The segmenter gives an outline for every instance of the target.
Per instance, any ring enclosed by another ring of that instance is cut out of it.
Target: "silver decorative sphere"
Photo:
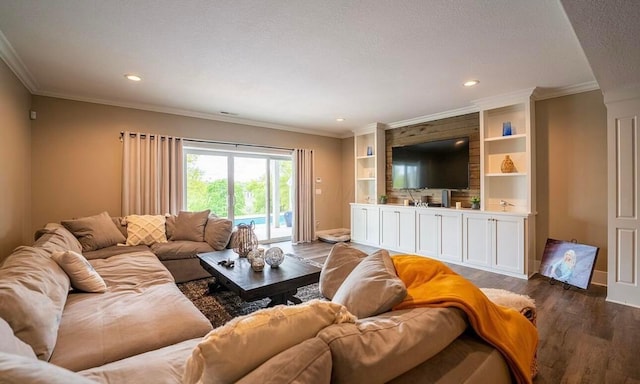
[[[285,257],[284,252],[278,247],[271,247],[265,251],[265,261],[271,268],[276,268],[284,261]]]

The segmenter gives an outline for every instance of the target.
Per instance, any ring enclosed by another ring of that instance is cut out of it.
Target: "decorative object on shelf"
[[[476,210],[480,209],[480,197],[476,196],[472,196],[470,200],[472,204],[471,207],[472,209],[476,209]]]
[[[284,253],[281,248],[277,247],[271,247],[265,251],[265,255],[264,259],[267,264],[273,268],[277,268],[284,261],[285,257]]]
[[[379,203],[382,204],[387,204],[388,199],[386,195],[381,195],[379,198]]]
[[[367,149],[367,156],[372,156],[373,154],[373,148],[372,146],[368,146]]]
[[[512,128],[510,120],[505,122],[503,122],[503,128],[502,135],[504,136],[508,136],[512,135]]]
[[[261,257],[257,256],[252,259],[250,263],[252,270],[256,272],[260,272],[263,271],[265,264],[265,259]]]
[[[514,164],[509,155],[505,155],[505,157],[502,162],[501,165],[501,172],[504,173],[512,173],[516,172],[516,169]]]
[[[504,200],[500,200],[499,204],[502,208],[503,211],[506,211],[506,208],[509,206],[513,206],[515,205]]]
[[[255,222],[252,220],[250,224],[238,224],[236,233],[234,235],[232,247],[234,251],[241,257],[247,257],[250,251],[258,247],[258,239],[254,231],[255,226]]]

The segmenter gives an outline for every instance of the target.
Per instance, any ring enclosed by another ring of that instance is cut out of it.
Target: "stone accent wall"
[[[463,207],[470,207],[470,196],[480,196],[480,146],[479,123],[479,112],[470,114],[432,121],[399,128],[385,130],[386,156],[386,169],[385,173],[386,185],[386,192],[390,203],[402,204],[404,199],[412,200],[408,191],[392,189],[392,147],[468,136],[469,140],[470,184],[468,190],[451,190],[452,206],[455,206],[455,202],[460,201]],[[410,192],[414,199],[422,199],[426,197],[430,203],[441,203],[442,189],[423,189]]]

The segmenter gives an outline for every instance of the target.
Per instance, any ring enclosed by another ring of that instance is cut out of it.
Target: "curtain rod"
[[[252,144],[247,144],[228,142],[201,139],[183,138],[173,137],[178,140],[195,142],[199,143],[216,144],[235,146],[236,148],[241,146],[244,147],[251,147],[272,149],[285,150],[293,151],[294,149],[290,148],[273,146],[262,145]],[[167,136],[167,135],[139,133],[131,132],[130,135],[139,135],[142,137],[146,137],[147,135],[154,136]],[[123,141],[124,131],[120,131],[120,141]]]

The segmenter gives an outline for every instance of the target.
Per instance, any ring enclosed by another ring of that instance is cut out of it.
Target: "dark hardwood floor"
[[[550,285],[547,278],[535,274],[529,281],[451,264],[447,265],[480,287],[500,288],[527,295],[535,299],[537,307],[537,325],[540,337],[538,352],[539,375],[534,382],[538,384],[547,383],[622,383],[627,384],[640,383],[640,309],[606,302],[606,287],[591,285],[586,291],[574,288],[566,290],[560,285]],[[332,244],[320,242],[296,245],[287,242],[275,244],[284,250],[318,262],[323,262],[331,248]],[[355,244],[351,245],[368,253],[374,252],[377,248]]]

